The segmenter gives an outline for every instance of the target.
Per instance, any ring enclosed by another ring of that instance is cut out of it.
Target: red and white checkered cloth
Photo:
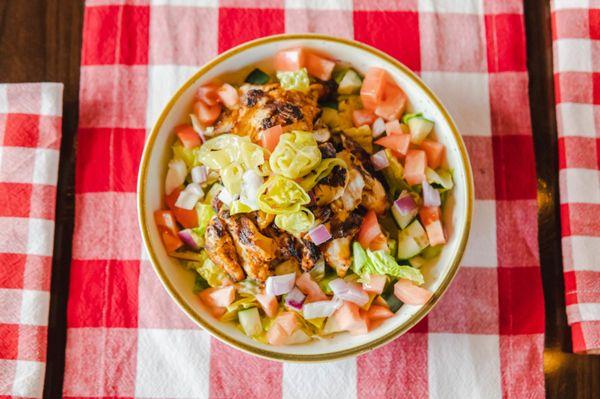
[[[424,398],[543,398],[544,382],[542,367],[544,313],[538,254],[536,183],[528,101],[524,26],[521,1],[334,1],[330,0],[298,1],[185,0],[127,1],[88,0],[84,22],[76,183],[76,219],[68,319],[68,336],[64,390],[65,397],[258,398]],[[470,244],[458,275],[434,311],[408,333],[388,345],[360,357],[324,364],[300,364],[271,362],[247,355],[211,338],[183,315],[161,286],[142,248],[136,217],[136,175],[146,133],[171,95],[199,66],[220,52],[244,41],[271,34],[306,31],[327,33],[356,39],[382,49],[418,72],[442,99],[458,123],[470,151],[475,177],[475,214]]]
[[[50,279],[53,249],[55,205],[62,117],[62,83],[33,83],[29,84],[0,84],[0,397],[14,397],[41,398],[43,389],[46,356]]]
[[[600,354],[600,105],[600,23],[600,2],[581,0],[555,0],[552,4],[552,18],[555,84],[559,141],[559,176],[562,228],[562,241],[567,312],[568,321],[572,329],[573,352]]]

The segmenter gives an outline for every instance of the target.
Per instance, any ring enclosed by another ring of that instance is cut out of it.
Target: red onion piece
[[[405,215],[409,214],[417,209],[417,205],[413,198],[410,194],[405,193],[399,197],[396,201],[395,200],[393,206],[401,215]]]
[[[309,230],[308,234],[311,239],[314,243],[316,245],[320,245],[325,242],[332,238],[331,234],[323,224],[320,224],[314,228],[310,230]]]
[[[303,304],[306,297],[296,286],[285,296],[285,304],[290,308],[297,310],[302,310]]]
[[[198,201],[200,200],[201,196],[194,192],[188,189],[181,191],[175,203],[176,207],[188,210],[192,210]]]
[[[380,170],[385,168],[389,166],[389,160],[384,150],[381,150],[374,154],[370,157],[371,161],[372,164],[375,170]]]
[[[192,229],[185,229],[178,232],[179,239],[180,238],[184,243],[184,244],[194,250],[199,250],[200,248],[198,244],[194,238],[194,236],[191,230]]]
[[[369,296],[361,287],[356,284],[350,283],[342,279],[338,278],[329,282],[329,286],[334,293],[335,297],[339,298],[339,299],[357,304],[358,306],[362,306],[369,302]]]
[[[304,304],[302,311],[303,311],[303,316],[306,320],[323,317],[328,317],[332,314],[342,305],[343,301],[338,298],[334,298],[336,299],[325,301],[320,301],[308,303]]]
[[[288,274],[275,276],[271,276],[266,280],[265,289],[267,295],[281,295],[286,294],[291,291],[294,287],[296,276],[295,272]]]
[[[423,200],[424,206],[429,207],[436,207],[441,205],[441,199],[439,191],[434,188],[424,179],[422,183],[423,195]]]
[[[372,134],[374,138],[376,138],[386,132],[386,125],[384,120],[380,117],[375,120],[375,121],[372,125]]]
[[[202,165],[203,166],[196,166],[192,168],[191,173],[192,181],[195,183],[200,184],[204,183],[207,179],[207,174],[208,174],[206,166]]]

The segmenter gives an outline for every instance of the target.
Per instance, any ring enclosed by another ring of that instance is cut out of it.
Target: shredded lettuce
[[[302,206],[310,203],[310,197],[299,184],[287,178],[277,175],[273,175],[263,184],[259,190],[258,199],[260,210],[266,213],[275,214],[288,214],[298,212]]]
[[[310,81],[306,68],[302,68],[296,71],[278,71],[276,74],[282,88],[286,90],[293,90],[303,92],[305,93],[309,91]]]
[[[308,209],[302,206],[298,212],[283,214],[276,215],[274,222],[279,228],[288,232],[293,235],[297,236],[301,233],[308,231],[314,224],[315,218],[312,212]]]
[[[253,307],[257,307],[258,305],[257,301],[254,296],[246,296],[230,304],[226,309],[227,309],[226,313],[221,316],[220,321],[232,321],[236,319],[239,311]]]
[[[321,257],[315,264],[313,268],[309,271],[309,273],[312,279],[313,280],[317,282],[321,281],[324,278],[325,274],[325,263],[323,258]]]
[[[229,212],[231,216],[232,215],[233,215],[241,213],[248,213],[254,211],[251,207],[244,203],[240,200],[236,200],[231,203]]]
[[[392,153],[388,148],[385,151],[387,157],[389,161],[389,166],[383,169],[382,172],[389,188],[391,198],[397,198],[400,193],[404,190],[408,189],[407,185],[403,179],[403,174],[404,168]]]
[[[212,218],[216,213],[212,206],[207,204],[201,203],[196,203],[195,208],[198,219],[198,227],[192,230],[196,231],[203,236],[209,223]]]
[[[360,145],[364,150],[371,154],[373,153],[373,145],[372,141],[373,137],[372,135],[371,128],[367,125],[363,125],[359,127],[354,127],[343,129],[343,133],[350,138]]]
[[[347,170],[347,165],[342,159],[338,158],[328,158],[322,160],[317,167],[302,180],[300,184],[305,191],[309,191],[322,179],[328,176],[333,170],[337,166],[341,167]]]
[[[270,158],[269,162],[272,170],[276,173],[291,179],[295,179],[303,176],[310,172],[321,160],[322,156],[317,143],[311,132],[294,131],[282,135]]]
[[[172,148],[175,159],[179,159],[183,160],[189,170],[196,164],[195,159],[195,149],[187,148],[183,146],[181,142],[178,140],[173,144]]]
[[[193,291],[196,294],[204,290],[205,289],[211,287],[208,283],[201,275],[196,273],[195,276],[195,280],[194,284]]]
[[[213,200],[220,192],[223,188],[224,187],[220,184],[217,183],[213,184],[205,195],[205,196],[202,202],[205,204],[211,205],[211,204]]]
[[[203,250],[200,254],[200,260],[194,265],[196,270],[201,277],[205,279],[210,286],[213,287],[221,286],[226,279],[228,278],[226,272],[221,268],[214,264],[208,257],[207,253]]]
[[[410,266],[399,265],[393,256],[382,250],[376,251],[366,250],[357,242],[353,242],[353,261],[351,267],[355,274],[363,276],[369,274],[387,275],[398,278],[408,279],[418,284],[423,284],[424,280],[423,276],[419,270]]]

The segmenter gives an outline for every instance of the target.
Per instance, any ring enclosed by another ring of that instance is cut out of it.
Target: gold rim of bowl
[[[364,353],[385,344],[407,331],[422,319],[433,307],[445,291],[457,272],[469,235],[472,214],[473,198],[473,184],[471,167],[464,143],[452,119],[440,101],[426,85],[407,67],[392,57],[372,47],[356,41],[318,34],[282,34],[262,38],[239,45],[221,54],[203,66],[183,84],[166,105],[147,139],[142,156],[139,172],[137,194],[138,217],[144,243],[155,271],[171,296],[190,318],[218,339],[242,351],[268,359],[281,361],[308,362],[330,361]],[[277,352],[252,346],[238,340],[213,327],[213,322],[204,319],[192,309],[178,293],[167,277],[154,251],[149,238],[145,213],[145,191],[150,153],[162,124],[176,102],[185,91],[206,73],[220,63],[229,58],[259,45],[271,42],[308,39],[339,43],[365,51],[393,65],[412,80],[438,108],[449,126],[460,151],[461,159],[467,185],[465,222],[455,234],[460,234],[460,242],[452,256],[450,268],[437,290],[433,294],[432,299],[401,325],[388,333],[372,341],[348,349],[320,354],[293,354]]]

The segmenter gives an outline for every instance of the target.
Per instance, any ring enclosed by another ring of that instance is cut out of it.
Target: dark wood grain
[[[66,310],[68,294],[74,211],[74,162],[78,107],[80,54],[83,13],[83,0],[0,0],[0,82],[34,82],[45,81],[60,82],[64,83],[62,139],[60,151],[59,172],[57,195],[54,252],[52,270],[50,310],[48,333],[47,363],[44,394],[44,398],[61,398],[62,392],[66,330]]]
[[[566,320],[562,266],[558,171],[557,131],[554,98],[550,9],[549,0],[525,0],[525,19],[526,25],[530,105],[538,182],[538,218],[539,232],[538,237],[545,301],[546,325],[544,364],[547,398],[600,398],[600,357],[571,354],[571,332]]]
[[[48,361],[44,394],[45,398],[60,398],[62,390],[66,328],[66,314],[74,207],[74,156],[78,108],[79,74],[83,2],[76,0],[0,0],[0,82],[56,81],[65,83],[63,111],[64,115],[56,212],[56,228],[51,293],[48,348]],[[557,138],[553,88],[552,53],[548,0],[525,0],[525,14],[529,76],[530,80],[529,93],[538,178],[539,228],[539,246],[546,305],[546,346],[544,358],[547,398],[600,398],[600,357],[575,355],[571,353],[570,330],[566,322],[560,239],[560,223],[558,201],[558,181]]]

